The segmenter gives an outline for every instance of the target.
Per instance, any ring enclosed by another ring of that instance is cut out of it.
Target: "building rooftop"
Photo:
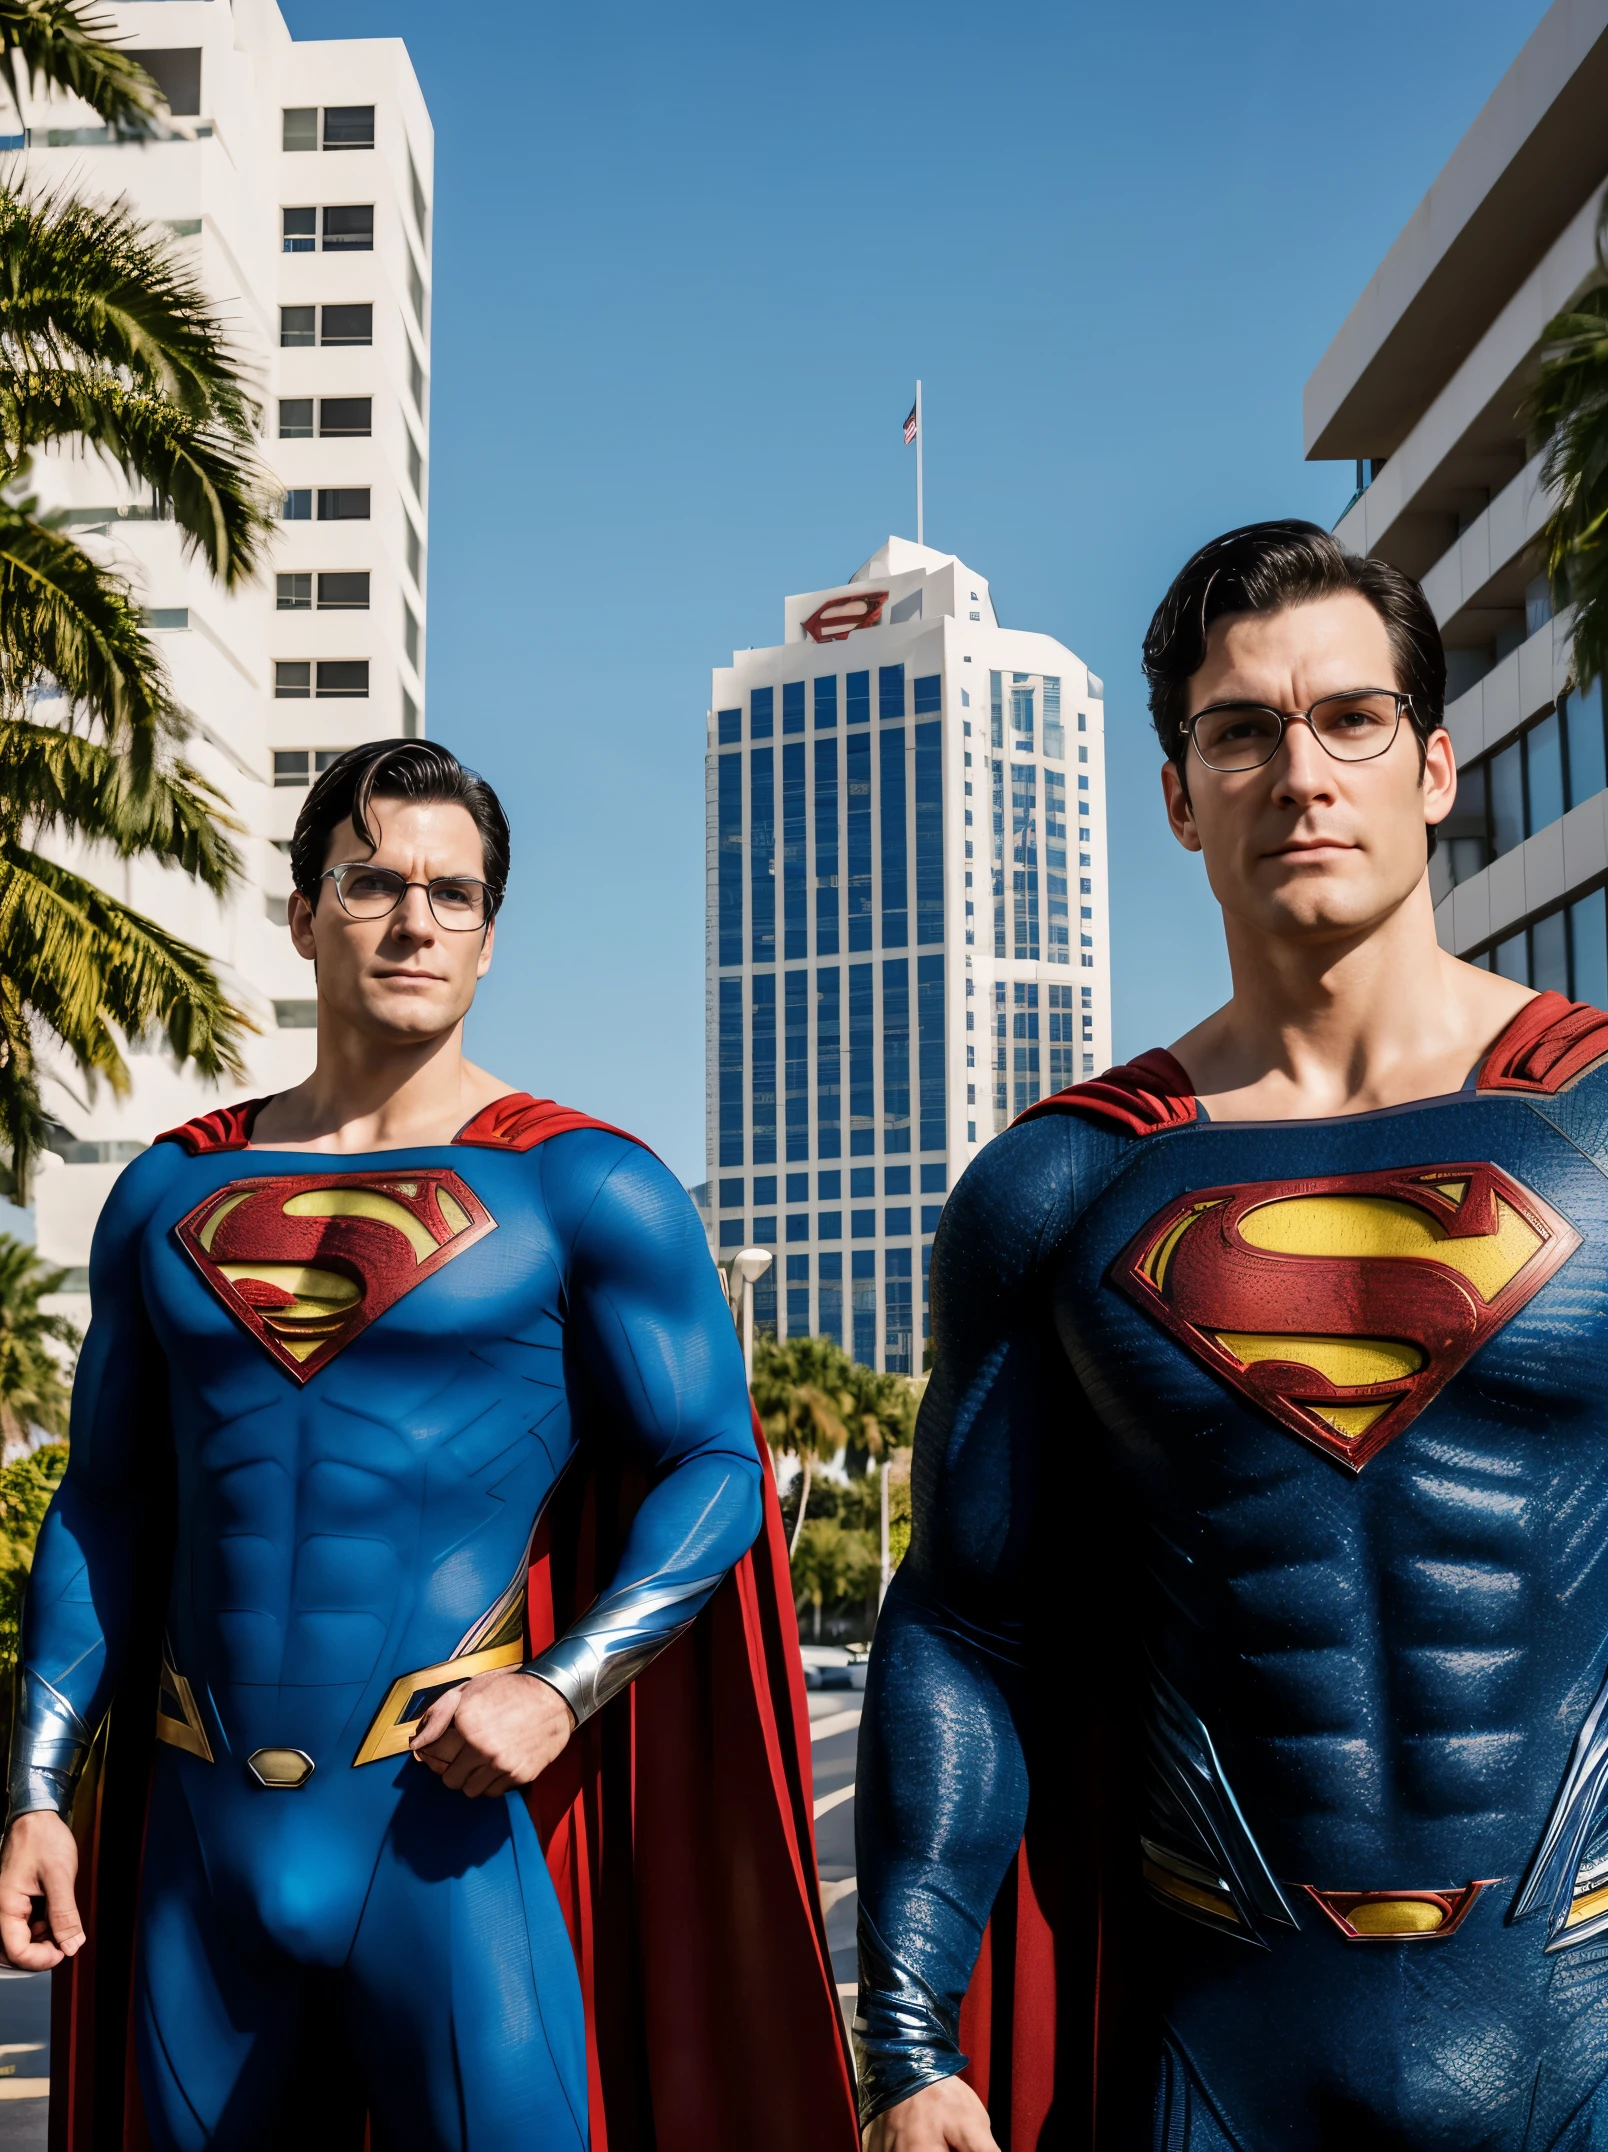
[[[1608,0],[1555,0],[1464,136],[1361,294],[1306,384],[1303,400],[1304,435],[1308,459],[1384,458],[1392,453],[1554,239],[1608,174]]]

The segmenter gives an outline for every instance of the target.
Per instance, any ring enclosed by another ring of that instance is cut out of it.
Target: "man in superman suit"
[[[426,2152],[746,2148],[757,2111],[778,2105],[764,2139],[804,2152],[853,2144],[853,2108],[815,1896],[796,1640],[773,1488],[756,1441],[733,1327],[692,1206],[649,1151],[603,1124],[516,1092],[463,1060],[462,1022],[491,954],[508,861],[507,825],[491,789],[436,746],[388,741],[343,756],[311,790],[292,844],[291,936],[317,967],[318,1066],[291,1092],[205,1117],[160,1140],[122,1175],[97,1229],[67,1475],[41,1531],[27,1598],[0,1893],[0,1938],[13,1965],[55,1965],[52,2142],[71,2147],[253,2148],[291,2143]]]
[[[936,1363],[916,1434],[912,1549],[888,1598],[871,1661],[858,1778],[860,2096],[870,2152],[1268,2152],[1361,2146],[1571,2152],[1608,2140],[1608,1015],[1456,961],[1436,947],[1425,839],[1455,797],[1439,634],[1418,586],[1302,523],[1234,531],[1189,562],[1156,615],[1144,650],[1172,833],[1203,860],[1226,923],[1233,999],[1177,1044],[1040,1103],[984,1151],[947,1206],[932,1263]]]

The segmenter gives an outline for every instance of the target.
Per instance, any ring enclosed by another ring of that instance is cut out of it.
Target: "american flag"
[[[906,446],[917,437],[918,426],[917,406],[913,405],[903,424],[903,439]]]

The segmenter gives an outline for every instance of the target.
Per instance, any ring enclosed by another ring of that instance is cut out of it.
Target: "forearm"
[[[1016,1723],[1020,1678],[1016,1638],[1006,1629],[973,1625],[902,1574],[891,1590],[878,1627],[861,1736],[856,1803],[860,1978],[855,2033],[862,2123],[966,2065],[959,2044],[959,2013],[993,1903],[1019,1846],[1027,1809],[1027,1774]]]
[[[526,1664],[525,1671],[544,1680],[561,1695],[579,1724],[631,1683],[694,1619],[756,1536],[761,1517],[758,1455],[751,1448],[745,1458],[725,1451],[695,1453],[671,1468],[642,1501],[609,1586],[566,1633]]]

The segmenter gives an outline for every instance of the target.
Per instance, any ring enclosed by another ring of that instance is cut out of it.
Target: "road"
[[[0,1968],[0,2152],[44,2152],[47,2134],[48,2098],[49,1974],[19,1974]]]

